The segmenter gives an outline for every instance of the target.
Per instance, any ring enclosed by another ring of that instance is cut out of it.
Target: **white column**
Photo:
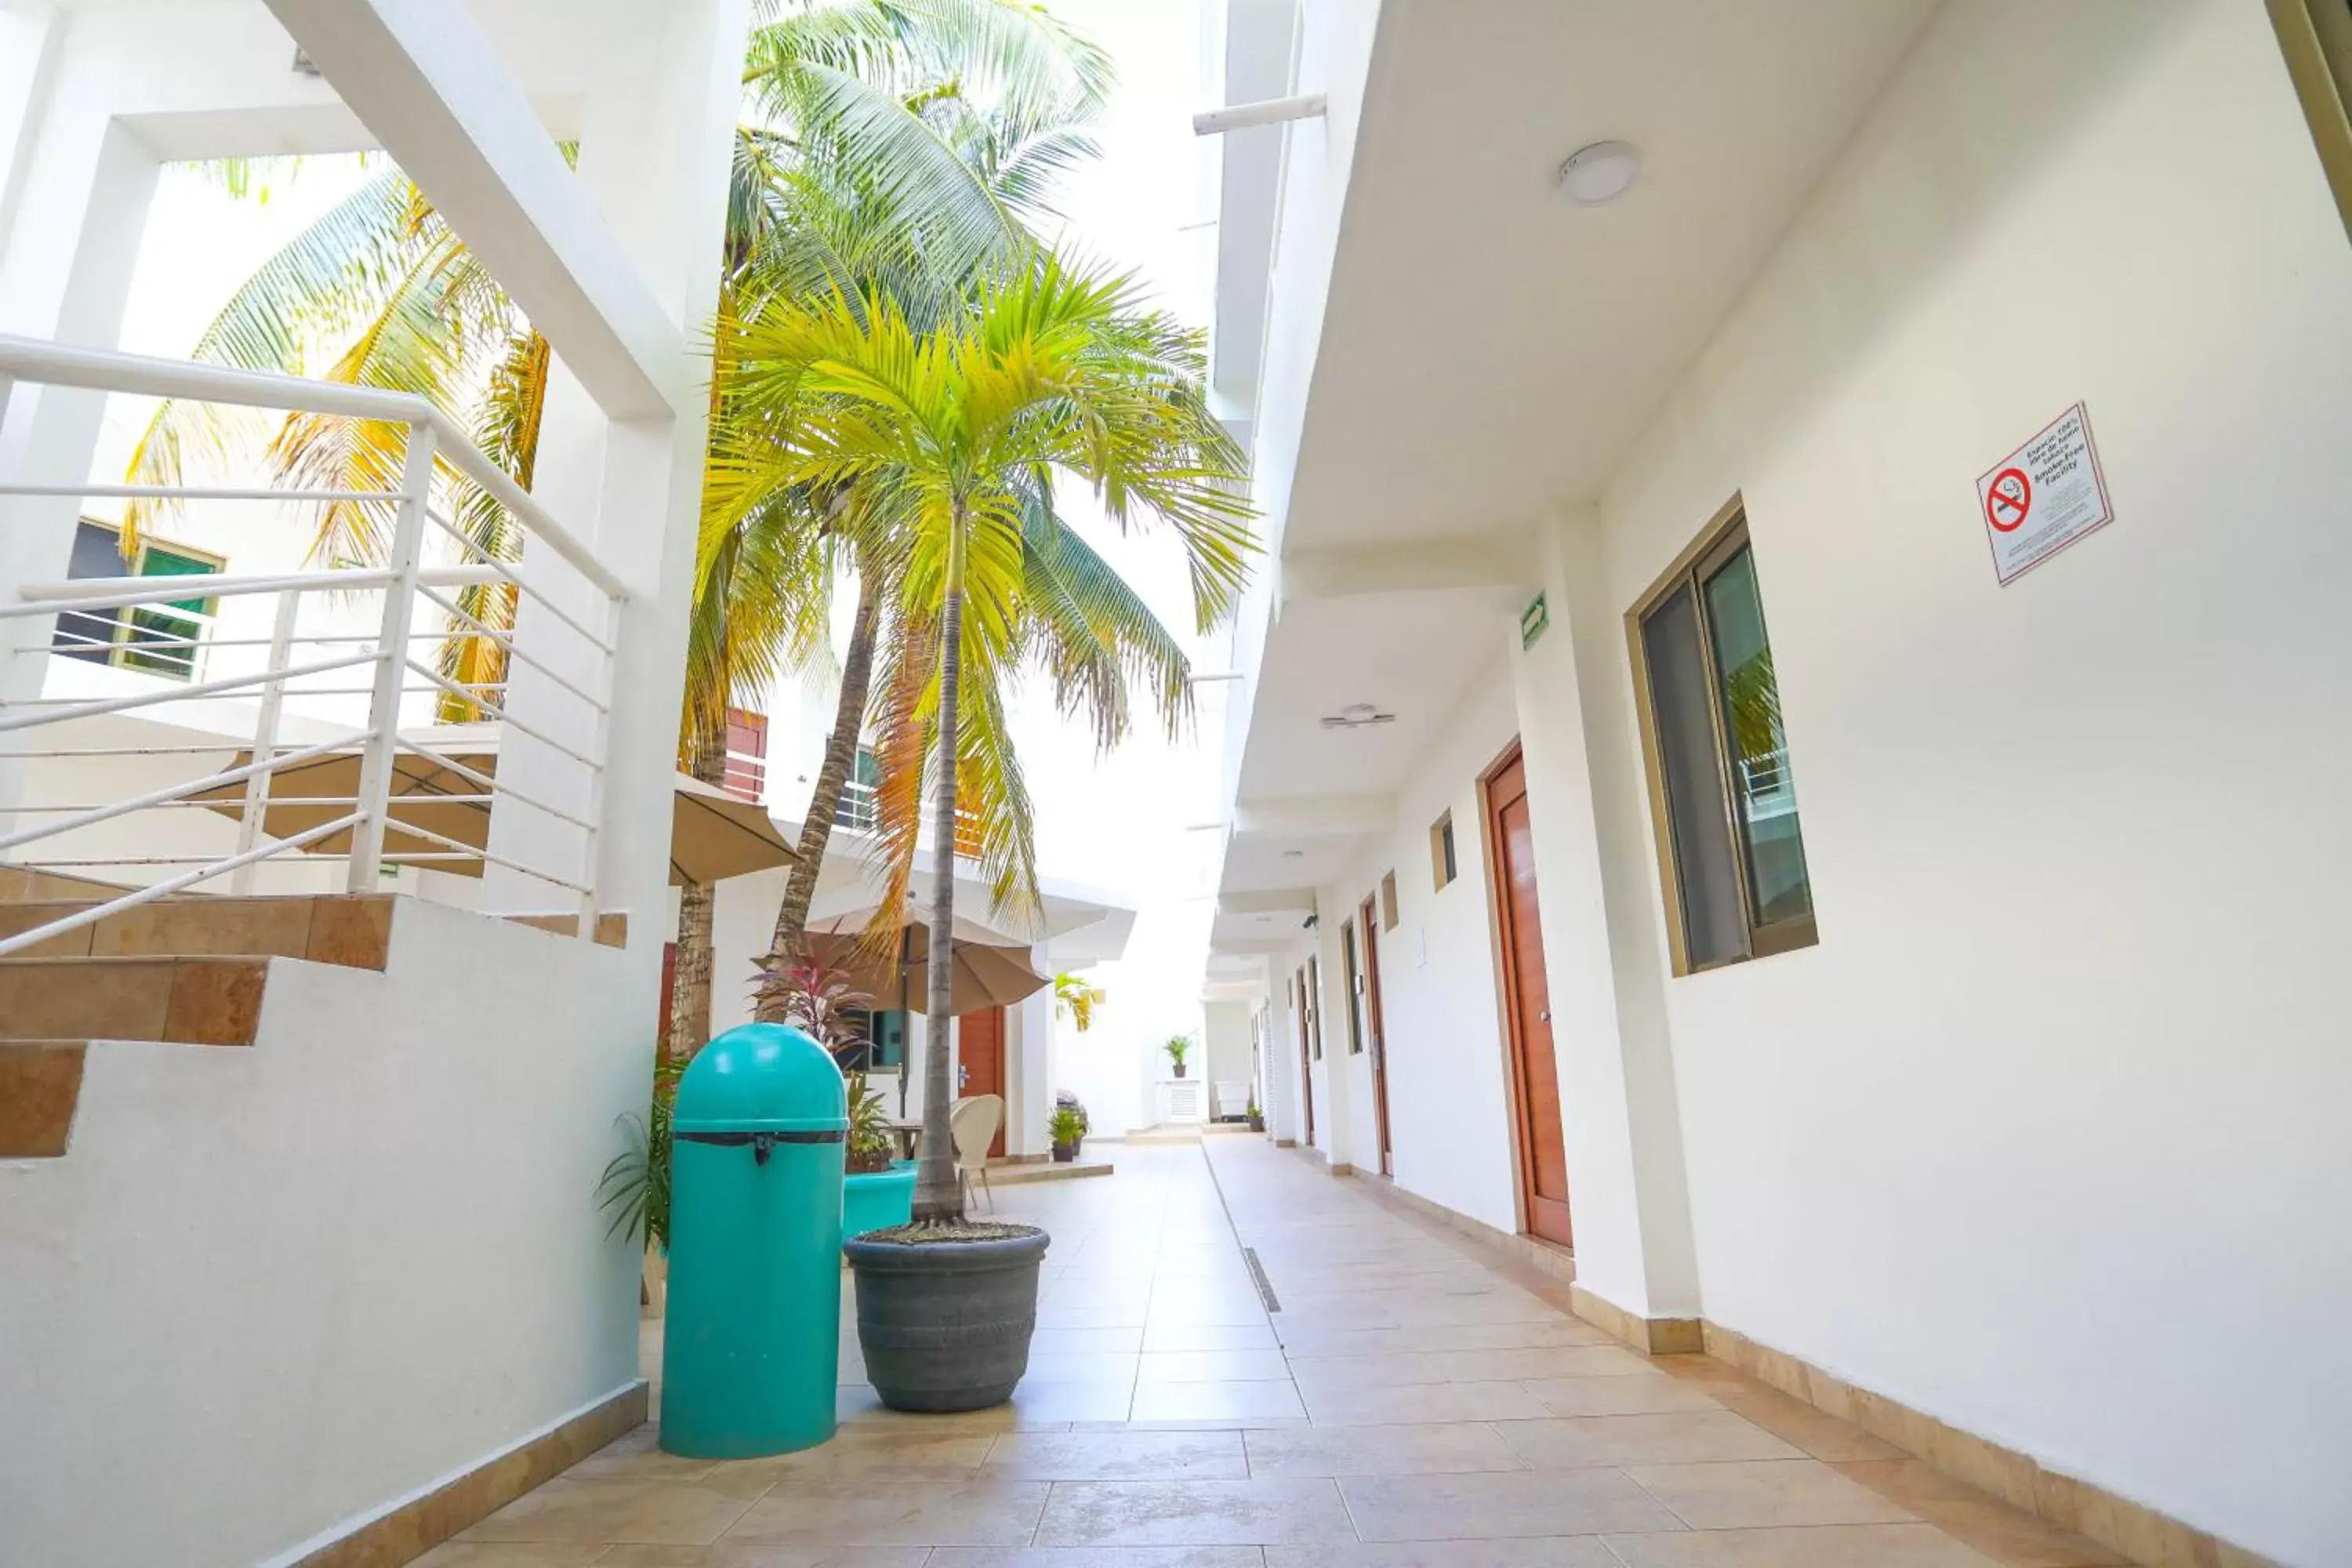
[[[1646,1317],[1696,1316],[1700,1304],[1673,1057],[1663,990],[1664,971],[1622,612],[1606,603],[1596,518],[1586,509],[1557,520],[1541,531],[1541,562],[1551,629],[1515,664],[1561,1098],[1580,1283],[1621,1308]]]
[[[31,167],[31,154],[66,29],[66,15],[53,3],[22,3],[0,8],[0,250],[5,250],[17,203]]]
[[[643,975],[649,1028],[654,1011],[684,663],[684,637],[701,489],[708,358],[684,353],[662,370],[673,419],[610,418],[571,372],[558,365],[543,422],[535,491],[559,518],[582,521],[600,555],[633,589],[621,620],[604,782],[604,830],[595,847],[603,904],[632,915],[631,955]],[[688,343],[701,340],[716,302],[726,192],[748,19],[748,0],[682,0],[637,14],[645,36],[633,46],[608,47],[614,74],[594,89],[584,108],[577,177],[622,249]],[[530,864],[573,865],[582,845],[577,831],[527,809],[501,808],[493,820],[492,849]],[[509,729],[501,741],[501,777],[559,802],[586,803],[578,765]],[[525,667],[512,670],[511,711],[587,749],[594,721],[577,700]],[[569,671],[580,668],[581,643],[568,629],[526,605],[517,631],[522,645]],[[561,894],[509,875],[485,879],[485,908],[563,907]],[[566,343],[551,339],[560,362]]]
[[[1008,1010],[1007,1071],[1007,1154],[1044,1155],[1050,1148],[1045,1127],[1053,1107],[1054,1082],[1051,1044],[1055,1028],[1054,993],[1049,985]]]
[[[55,91],[65,60],[66,17],[44,22],[37,10],[27,18],[5,17],[8,43],[35,46],[29,62],[11,56],[9,79],[0,82],[0,136],[9,140],[0,184],[0,331],[97,348],[115,348],[160,162],[110,112],[112,106],[96,88],[106,78],[101,60]],[[38,483],[73,483],[87,478],[101,429],[106,397],[99,392],[18,384],[0,412],[0,473]],[[64,577],[79,505],[73,498],[0,498],[0,593],[13,594],[20,584]],[[0,624],[0,700],[37,696],[45,673],[50,620],[20,616]],[[19,769],[0,761],[0,812],[13,804],[20,790]]]

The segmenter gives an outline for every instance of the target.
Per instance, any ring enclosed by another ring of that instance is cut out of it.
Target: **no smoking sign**
[[[2003,585],[2113,519],[2084,406],[2079,403],[1981,477],[1978,483],[1980,513],[1985,523],[1999,580]]]

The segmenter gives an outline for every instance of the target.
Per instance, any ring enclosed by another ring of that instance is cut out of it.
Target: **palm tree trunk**
[[[781,959],[793,953],[802,942],[841,795],[856,762],[869,693],[880,617],[881,581],[878,570],[863,570],[851,637],[843,669],[836,716],[805,817],[772,942],[771,956]],[[764,983],[754,1013],[761,1021],[782,1021],[782,991]]]
[[[669,1055],[682,1058],[692,1057],[710,1037],[711,980],[713,963],[713,889],[708,884],[686,882],[681,889],[676,959],[669,1015],[670,1031],[664,1047]],[[723,784],[726,759],[724,720],[714,735],[707,735],[697,747],[691,773],[700,782],[714,785]]]
[[[941,618],[932,896],[929,922],[927,1035],[925,1049],[926,1097],[921,1150],[912,1215],[917,1222],[946,1223],[962,1220],[963,1208],[950,1131],[953,943],[958,740],[958,701],[964,558],[963,521],[960,507],[952,526]]]

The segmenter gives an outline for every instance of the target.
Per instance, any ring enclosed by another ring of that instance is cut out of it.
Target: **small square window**
[[[1430,832],[1434,889],[1442,890],[1456,879],[1458,868],[1453,820],[1449,809],[1432,826]]]
[[[1399,904],[1395,875],[1392,871],[1384,874],[1381,881],[1380,897],[1381,930],[1393,932],[1399,923]]]

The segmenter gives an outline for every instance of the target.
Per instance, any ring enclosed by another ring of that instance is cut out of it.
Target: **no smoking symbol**
[[[1990,488],[1986,502],[1988,519],[1992,528],[2003,533],[2014,531],[2022,525],[2029,512],[2032,491],[2032,482],[2021,468],[2012,467],[2005,469],[1995,477]]]

